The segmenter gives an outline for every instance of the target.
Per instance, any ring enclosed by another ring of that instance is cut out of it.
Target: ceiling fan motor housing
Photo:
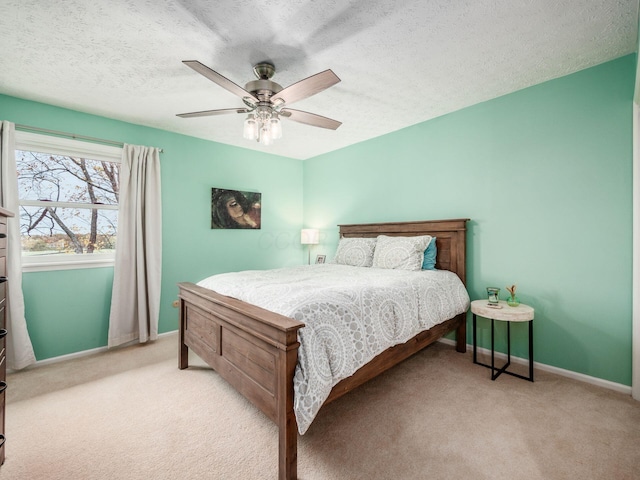
[[[271,97],[282,90],[282,86],[270,80],[276,72],[274,65],[268,62],[262,62],[257,64],[252,68],[258,80],[248,82],[245,86],[245,90],[246,90],[254,95],[262,102],[268,102]]]
[[[256,64],[253,68],[254,73],[258,79],[268,79],[272,78],[275,73],[275,66],[268,62],[263,62]]]
[[[260,100],[264,100],[260,97],[264,95],[266,100],[283,89],[280,85],[270,80],[266,79],[258,79],[260,80],[249,81],[245,86],[245,90],[257,96]]]

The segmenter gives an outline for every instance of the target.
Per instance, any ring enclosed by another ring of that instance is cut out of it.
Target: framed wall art
[[[261,229],[261,193],[232,190],[217,188],[212,188],[211,197],[211,229]]]

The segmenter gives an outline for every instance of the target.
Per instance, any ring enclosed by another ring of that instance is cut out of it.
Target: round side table
[[[508,306],[505,301],[499,301],[498,307],[489,306],[488,302],[485,298],[484,300],[476,300],[471,302],[471,309],[473,316],[473,363],[492,369],[492,380],[495,380],[500,374],[504,373],[533,382],[534,381],[533,366],[533,329],[534,309],[527,305],[521,304],[516,307]],[[511,322],[529,322],[529,378],[506,370],[510,365],[511,358],[510,351],[510,328]],[[480,316],[491,320],[491,365],[485,364],[477,361],[477,345],[476,316]],[[495,333],[494,321],[501,321],[507,323],[507,362],[503,367],[499,368],[495,367],[494,333]]]

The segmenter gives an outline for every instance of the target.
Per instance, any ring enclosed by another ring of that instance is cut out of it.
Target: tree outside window
[[[20,215],[23,256],[74,254],[110,253],[115,251],[117,231],[117,221],[119,193],[119,163],[78,156],[53,154],[22,150],[16,150],[20,204]]]

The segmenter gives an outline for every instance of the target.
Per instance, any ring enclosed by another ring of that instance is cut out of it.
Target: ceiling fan
[[[244,124],[244,137],[251,140],[256,140],[266,145],[271,144],[273,140],[281,137],[282,133],[280,122],[280,117],[284,117],[297,122],[318,127],[335,130],[340,126],[341,122],[315,114],[289,108],[288,105],[316,94],[340,82],[339,78],[329,69],[304,79],[284,88],[270,79],[276,72],[273,64],[266,62],[257,63],[253,68],[254,73],[257,79],[249,82],[243,88],[195,59],[182,62],[215,83],[242,99],[246,107],[210,110],[180,114],[176,115],[183,118],[220,115],[233,113],[248,114]]]

